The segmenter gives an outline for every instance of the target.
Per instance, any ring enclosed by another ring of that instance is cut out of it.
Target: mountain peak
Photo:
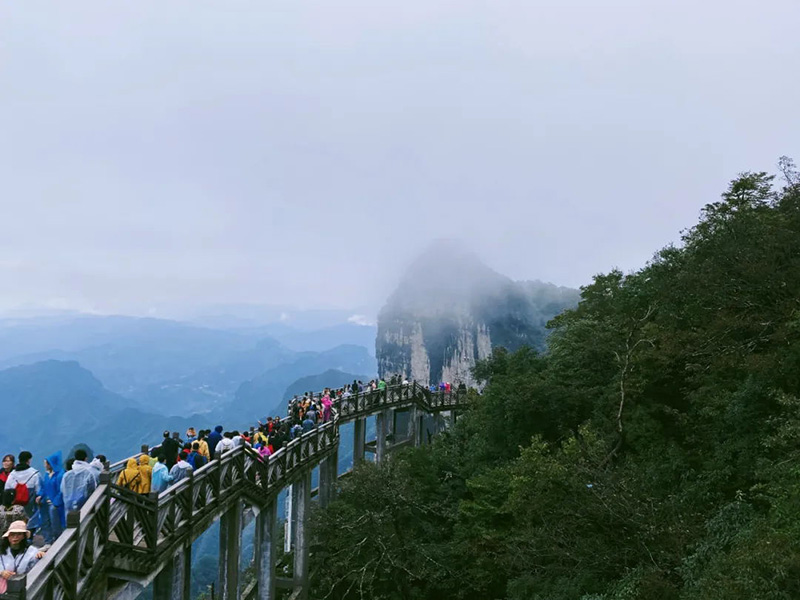
[[[451,240],[438,240],[427,247],[409,266],[401,278],[399,285],[389,300],[386,308],[392,310],[411,311],[417,313],[436,313],[444,309],[451,310],[455,307],[465,308],[474,300],[490,291],[512,284],[511,280],[488,267],[474,252],[458,242]]]

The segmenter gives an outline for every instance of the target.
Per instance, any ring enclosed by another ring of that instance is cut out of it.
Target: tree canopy
[[[800,177],[790,159],[782,158],[780,180],[766,173],[745,173],[736,178],[718,200],[705,206],[698,224],[684,233],[680,244],[662,249],[639,271],[627,274],[616,270],[598,276],[581,290],[581,303],[552,320],[547,352],[540,354],[526,347],[511,354],[500,348],[474,371],[485,384],[453,428],[429,446],[400,452],[381,465],[364,464],[342,485],[338,499],[326,510],[315,513],[315,597],[337,599],[433,600],[442,598],[531,600],[716,599],[788,599],[800,597]]]

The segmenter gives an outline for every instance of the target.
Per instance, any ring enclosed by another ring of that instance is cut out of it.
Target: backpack
[[[20,482],[16,484],[13,504],[24,506],[30,502],[30,493],[27,484],[34,476],[38,475],[38,471],[35,471],[24,483]]]

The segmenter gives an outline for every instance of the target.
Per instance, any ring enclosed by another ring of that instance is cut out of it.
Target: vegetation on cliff
[[[476,376],[488,384],[454,428],[427,447],[400,452],[380,466],[365,465],[343,484],[337,501],[315,515],[315,598],[572,600],[673,599],[788,599],[800,597],[800,258],[800,179],[791,162],[782,158],[783,185],[765,173],[745,173],[733,181],[720,200],[706,206],[699,223],[683,235],[682,245],[663,249],[640,272],[602,274],[582,289],[580,305],[554,318],[545,355],[525,347],[513,353],[499,350],[476,368]]]

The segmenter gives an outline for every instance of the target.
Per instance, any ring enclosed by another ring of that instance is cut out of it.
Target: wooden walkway
[[[100,484],[81,510],[67,514],[67,527],[40,562],[26,575],[9,579],[9,590],[0,599],[27,600],[82,600],[135,598],[145,585],[154,582],[154,600],[189,600],[192,543],[216,521],[220,520],[219,600],[275,600],[277,584],[293,587],[292,597],[302,599],[307,595],[309,542],[305,525],[311,501],[311,472],[319,466],[318,500],[324,507],[330,500],[338,474],[338,454],[341,425],[354,422],[354,466],[364,459],[365,451],[373,451],[378,461],[383,460],[392,446],[387,442],[397,409],[411,411],[405,443],[417,444],[423,442],[422,416],[454,411],[466,403],[466,392],[434,393],[415,383],[360,394],[337,402],[331,420],[300,436],[263,461],[253,449],[243,446],[231,450],[158,495],[142,496],[113,484],[128,459],[116,463],[100,476]],[[291,534],[293,557],[293,579],[279,582],[275,572],[276,553],[283,540],[278,540],[277,495],[286,488],[291,488],[292,504]],[[256,515],[255,552],[256,581],[243,590],[238,572],[242,532],[247,515]],[[365,419],[376,416],[376,441],[368,443],[365,438]]]

